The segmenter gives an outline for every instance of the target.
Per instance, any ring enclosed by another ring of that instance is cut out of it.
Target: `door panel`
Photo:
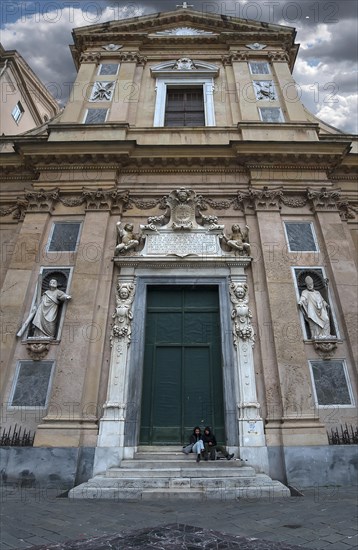
[[[224,442],[224,424],[220,324],[218,291],[216,287],[180,287],[148,287],[146,325],[140,442],[144,444],[171,444],[186,443],[194,425],[212,425],[219,442]]]
[[[182,347],[163,347],[161,346],[156,348],[156,352],[154,370],[154,386],[152,410],[152,444],[180,441],[181,437],[181,398],[182,354]]]

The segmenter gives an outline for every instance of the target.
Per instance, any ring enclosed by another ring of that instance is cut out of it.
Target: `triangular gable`
[[[162,36],[169,36],[175,33],[175,29],[191,29],[194,35],[210,35],[223,33],[250,33],[268,35],[286,34],[291,35],[295,35],[295,30],[290,27],[231,17],[222,15],[210,14],[187,9],[180,9],[180,10],[147,15],[139,17],[125,19],[120,21],[118,20],[75,29],[73,33],[75,40],[81,36],[115,34],[131,34],[135,33]],[[181,36],[190,35],[190,33],[184,31]]]

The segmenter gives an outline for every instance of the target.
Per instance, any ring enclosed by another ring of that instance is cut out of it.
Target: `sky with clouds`
[[[357,0],[199,0],[190,0],[189,4],[199,11],[279,24],[296,28],[300,51],[295,65],[294,76],[303,102],[308,109],[324,121],[348,133],[358,133],[357,91],[358,73],[357,65],[358,5]],[[53,95],[62,103],[66,100],[75,77],[75,70],[68,45],[72,43],[72,28],[163,11],[173,11],[182,0],[142,0],[130,1],[84,0],[72,1],[38,0],[34,1],[2,0],[0,6],[1,41],[5,49],[16,49],[25,59]]]

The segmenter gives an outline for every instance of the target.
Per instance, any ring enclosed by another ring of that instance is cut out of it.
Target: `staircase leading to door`
[[[196,454],[184,455],[179,447],[141,447],[132,459],[124,459],[119,468],[111,468],[103,475],[94,477],[87,482],[73,488],[69,493],[69,498],[80,499],[117,499],[133,500],[156,499],[196,499],[200,500],[211,499],[227,500],[240,499],[270,499],[290,496],[290,490],[278,481],[273,480],[265,474],[257,474],[253,468],[248,466],[242,466],[242,461],[233,459],[229,461],[224,459],[213,461],[202,461],[196,464]]]

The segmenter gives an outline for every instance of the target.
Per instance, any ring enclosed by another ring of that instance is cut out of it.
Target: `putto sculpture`
[[[230,297],[233,307],[231,314],[231,317],[233,321],[233,327],[234,345],[237,347],[239,340],[249,340],[253,345],[254,341],[254,330],[251,324],[252,313],[249,307],[248,292],[248,285],[245,283],[232,283],[230,286]]]
[[[131,337],[131,323],[133,318],[133,314],[131,309],[134,296],[135,288],[134,284],[128,284],[117,282],[116,305],[116,309],[112,316],[114,323],[111,336],[111,341],[115,338],[124,339],[124,337],[129,344]]]
[[[240,256],[250,256],[251,248],[249,242],[249,228],[246,224],[245,230],[241,230],[239,224],[232,224],[232,232],[230,236],[223,234],[221,238],[222,242],[224,243],[232,250],[239,253]]]
[[[134,233],[134,228],[132,223],[126,223],[123,228],[121,222],[117,222],[116,226],[117,230],[117,235],[118,243],[115,249],[114,255],[117,256],[123,254],[131,250],[135,250],[139,245],[142,239],[142,233],[137,233],[139,234]]]

